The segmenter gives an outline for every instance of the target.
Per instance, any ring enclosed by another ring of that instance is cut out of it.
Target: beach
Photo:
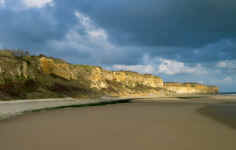
[[[26,113],[22,115],[5,120],[0,121],[0,144],[2,149],[7,150],[42,150],[66,150],[64,149],[76,150],[80,149],[87,150],[95,149],[108,150],[128,149],[143,150],[143,149],[154,150],[158,149],[165,150],[220,150],[224,149],[231,150],[236,150],[236,123],[236,101],[235,96],[206,96],[200,97],[196,96],[194,97],[145,98],[135,99],[129,103],[123,103],[110,105],[86,107],[57,109],[48,111],[43,111],[31,113]]]

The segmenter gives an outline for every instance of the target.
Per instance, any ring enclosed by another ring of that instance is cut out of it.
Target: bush
[[[27,94],[28,93],[36,91],[39,87],[39,83],[38,82],[33,80],[34,79],[28,79],[26,80],[6,80],[6,83],[2,85],[0,85],[0,89],[1,93],[5,93],[3,94],[10,96],[8,97],[17,98],[25,98]]]
[[[12,54],[16,57],[17,57],[21,58],[26,56],[30,56],[30,55],[29,51],[21,50],[17,49],[17,50],[12,51]]]

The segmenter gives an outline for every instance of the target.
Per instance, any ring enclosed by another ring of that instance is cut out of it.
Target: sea
[[[236,92],[220,92],[219,95],[236,95]]]

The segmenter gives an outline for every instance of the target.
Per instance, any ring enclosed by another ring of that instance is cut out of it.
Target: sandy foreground
[[[91,150],[95,149],[100,150],[116,150],[120,149],[149,150],[200,150],[236,150],[236,123],[236,96],[209,96],[197,97],[159,98],[141,98],[129,103],[110,105],[87,107],[58,109],[54,110],[29,113],[8,119],[0,121],[0,148],[4,150],[63,150],[67,149],[72,150]],[[3,104],[0,104],[0,112],[3,107]],[[5,109],[9,104],[5,104]]]

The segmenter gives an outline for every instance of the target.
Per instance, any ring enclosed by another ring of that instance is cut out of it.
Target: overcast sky
[[[196,82],[220,86],[220,91],[236,91],[236,0],[0,0],[0,48],[18,48],[28,50],[34,54],[42,53],[50,56],[63,58],[71,63],[82,64],[100,65],[107,69],[118,70],[130,70],[142,73],[151,73],[159,76],[163,78],[167,81]]]

